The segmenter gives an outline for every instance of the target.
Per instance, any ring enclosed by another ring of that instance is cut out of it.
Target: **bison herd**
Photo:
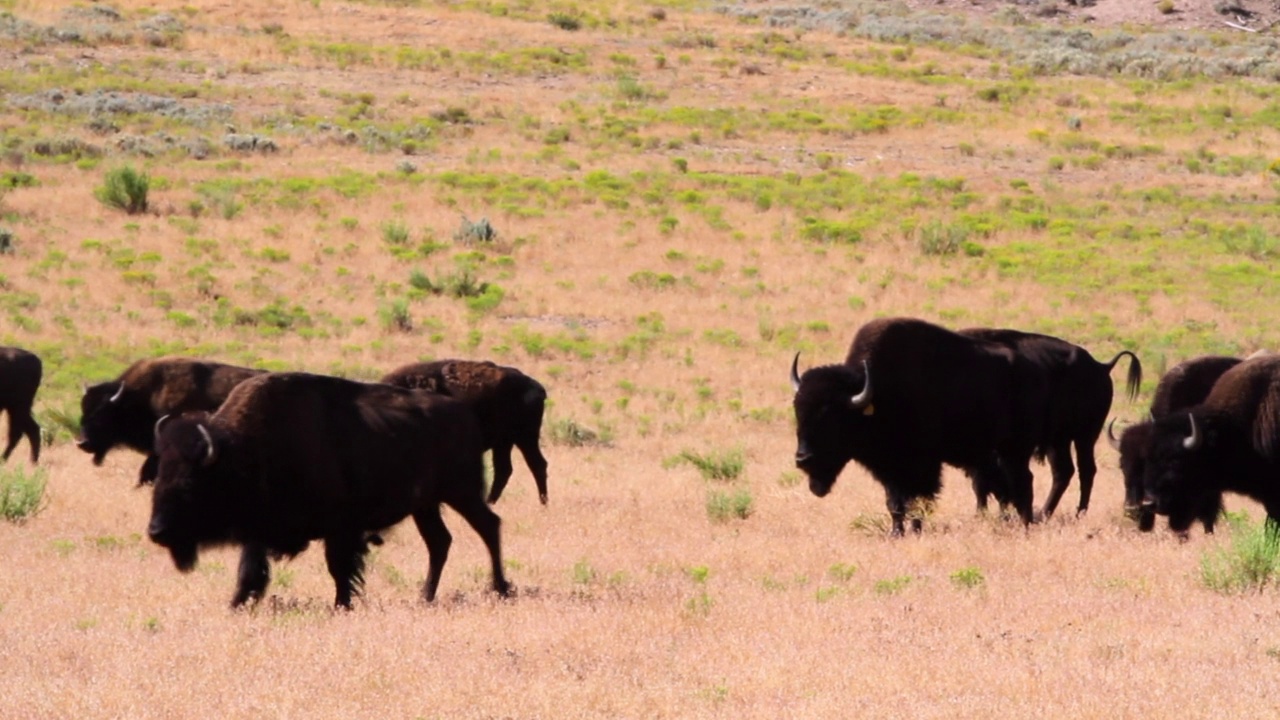
[[[500,519],[488,506],[498,501],[512,473],[512,449],[519,448],[546,505],[548,464],[538,445],[547,391],[519,370],[481,361],[451,360],[406,365],[371,383],[305,373],[274,373],[195,359],[167,357],[137,361],[115,379],[85,387],[77,445],[99,464],[113,448],[125,446],[145,455],[137,480],[153,487],[149,539],[167,549],[180,571],[194,568],[201,548],[231,543],[242,548],[233,607],[262,598],[270,579],[269,558],[292,557],[321,539],[338,606],[348,608],[362,586],[365,555],[384,530],[411,516],[428,550],[429,568],[423,595],[433,601],[452,540],[439,509],[452,507],[479,535],[489,551],[494,592],[508,594],[500,550]],[[1135,399],[1143,376],[1139,359],[1126,349],[1102,363],[1081,347],[1053,337],[1004,329],[950,330],[916,318],[877,319],[858,329],[844,362],[800,371],[798,353],[791,365],[797,440],[795,461],[816,496],[826,496],[849,461],[863,465],[884,488],[894,535],[921,531],[921,516],[910,512],[913,504],[933,502],[940,490],[942,464],[953,465],[970,477],[979,510],[992,498],[1028,524],[1053,515],[1074,473],[1080,476],[1079,514],[1087,511],[1097,468],[1093,450],[1103,429],[1120,455],[1127,513],[1143,531],[1153,529],[1155,514],[1166,515],[1171,529],[1183,535],[1196,519],[1211,533],[1226,491],[1261,501],[1271,521],[1280,520],[1280,356],[1206,357],[1189,360],[1169,370],[1158,384],[1148,420],[1129,426],[1118,437],[1106,422],[1113,396],[1111,369],[1127,357],[1126,394]],[[31,411],[42,373],[40,358],[22,349],[0,347],[0,411],[10,414],[6,459],[25,435],[38,462],[41,433]],[[1049,494],[1037,512],[1033,495],[1032,458],[1047,462],[1053,477]],[[494,477],[486,499],[482,455],[492,450]]]

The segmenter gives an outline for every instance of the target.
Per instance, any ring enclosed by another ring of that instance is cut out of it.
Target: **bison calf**
[[[35,354],[22,349],[10,347],[0,347],[0,415],[7,411],[9,419],[8,442],[2,458],[7,461],[24,435],[30,446],[30,456],[32,464],[38,462],[41,445],[41,430],[32,413],[35,397],[42,378],[42,362]]]
[[[156,446],[159,462],[148,534],[155,543],[167,548],[180,571],[195,567],[200,547],[225,543],[241,543],[262,548],[278,557],[298,555],[316,538],[324,541],[326,563],[336,586],[335,605],[346,608],[361,588],[368,536],[412,516],[429,552],[429,570],[424,588],[426,601],[433,601],[452,540],[440,514],[441,503],[452,506],[480,535],[490,552],[493,589],[504,596],[510,588],[503,575],[499,536],[500,520],[484,502],[481,435],[473,415],[461,402],[435,394],[303,373],[261,374],[238,385],[214,415],[186,416],[156,423]],[[269,579],[265,564],[254,574],[242,568],[236,598],[262,594]]]
[[[402,366],[384,376],[380,382],[400,387],[424,389],[457,398],[471,407],[479,422],[485,450],[493,450],[494,481],[488,497],[488,503],[497,503],[513,472],[511,456],[513,447],[518,447],[534,477],[541,504],[547,504],[547,463],[538,446],[547,393],[541,384],[514,368],[500,366],[487,361],[441,360]]]

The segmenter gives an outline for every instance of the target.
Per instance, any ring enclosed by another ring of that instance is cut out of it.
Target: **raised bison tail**
[[[1137,399],[1140,388],[1142,376],[1142,371],[1140,362],[1136,354],[1128,350],[1122,350],[1106,364],[1108,371],[1112,369],[1122,357],[1128,356],[1131,360],[1128,373],[1127,380],[1126,393],[1129,400],[1133,401]]]

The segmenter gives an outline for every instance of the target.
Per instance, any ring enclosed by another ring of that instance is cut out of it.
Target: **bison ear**
[[[217,450],[213,439],[210,433],[203,423],[198,423],[197,428],[203,437],[204,442],[206,446],[206,450],[205,457],[202,464],[207,467],[216,462],[217,456]]]

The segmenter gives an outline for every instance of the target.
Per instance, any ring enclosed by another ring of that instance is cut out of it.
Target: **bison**
[[[946,463],[972,471],[976,487],[1002,484],[1025,524],[1032,522],[1032,476],[1028,464],[1043,435],[1043,413],[1049,389],[1032,364],[1005,345],[962,335],[918,319],[895,318],[870,321],[857,331],[844,364],[816,367],[798,375],[798,353],[791,369],[797,427],[796,466],[808,475],[811,492],[820,497],[827,495],[842,469],[851,459],[862,465],[883,485],[895,535],[903,534],[907,504],[914,499],[932,499],[939,493],[941,464]],[[913,530],[920,531],[920,519],[913,519]]]
[[[84,452],[92,454],[94,465],[100,465],[108,452],[118,445],[129,447],[147,456],[140,470],[138,483],[146,484],[155,478],[156,457],[153,453],[153,427],[161,416],[192,411],[215,411],[239,382],[264,371],[219,363],[180,357],[162,357],[136,361],[114,380],[86,387],[81,400],[81,431],[76,443]]]
[[[7,461],[24,435],[29,442],[31,463],[38,462],[41,446],[41,429],[32,414],[33,405],[42,377],[42,363],[38,356],[29,351],[13,347],[0,347],[0,414],[8,412],[9,421],[7,446],[3,454],[3,460]]]
[[[1044,418],[1044,437],[1036,452],[1037,459],[1047,460],[1052,472],[1052,485],[1041,511],[1042,517],[1049,518],[1054,513],[1077,468],[1072,462],[1071,451],[1073,444],[1080,477],[1080,494],[1077,515],[1087,512],[1097,470],[1095,447],[1106,422],[1113,396],[1113,386],[1110,373],[1120,359],[1127,356],[1130,360],[1127,378],[1127,393],[1130,401],[1135,399],[1140,388],[1142,373],[1140,361],[1132,351],[1122,350],[1106,363],[1100,362],[1083,348],[1055,337],[1006,329],[973,328],[959,331],[962,335],[998,343],[1009,348],[1042,374],[1049,389],[1046,405],[1040,410]]]
[[[1156,513],[1168,516],[1169,528],[1184,535],[1193,521],[1226,490],[1250,497],[1263,504],[1270,521],[1280,522],[1280,356],[1267,356],[1239,363],[1221,375],[1201,404],[1154,420],[1144,475],[1144,504],[1151,505]]]
[[[1216,382],[1222,375],[1242,362],[1239,358],[1223,356],[1205,356],[1185,361],[1168,370],[1159,381],[1149,410],[1152,420],[1164,418],[1198,404],[1205,399]],[[1154,429],[1151,420],[1127,427],[1117,439],[1108,425],[1108,439],[1119,454],[1125,490],[1125,513],[1137,520],[1139,529],[1145,532],[1154,529],[1154,508],[1142,505],[1144,474]],[[1204,505],[1197,514],[1207,534],[1212,533],[1216,520],[1222,509],[1221,496],[1217,495]]]
[[[432,362],[411,364],[395,369],[381,379],[382,383],[414,389],[423,389],[457,398],[472,408],[480,424],[484,448],[493,451],[494,479],[488,497],[491,504],[498,501],[513,472],[511,456],[513,447],[518,447],[534,477],[541,504],[547,504],[547,462],[539,449],[539,440],[547,394],[542,384],[514,368],[499,366],[489,361],[440,360]]]
[[[218,411],[159,420],[156,425],[156,450],[159,457],[148,536],[169,551],[178,570],[189,571],[196,565],[200,548],[230,542],[260,547],[280,558],[300,554],[312,540],[323,540],[328,570],[336,585],[335,605],[346,609],[361,589],[368,536],[412,516],[429,552],[429,570],[424,588],[425,600],[433,602],[452,539],[440,513],[442,503],[454,508],[481,536],[490,554],[493,590],[506,596],[510,587],[503,574],[499,541],[500,519],[485,503],[481,432],[472,412],[460,401],[431,393],[304,373],[281,373],[253,376],[235,388]],[[264,566],[260,575],[241,575],[235,597],[262,595],[270,578]]]

